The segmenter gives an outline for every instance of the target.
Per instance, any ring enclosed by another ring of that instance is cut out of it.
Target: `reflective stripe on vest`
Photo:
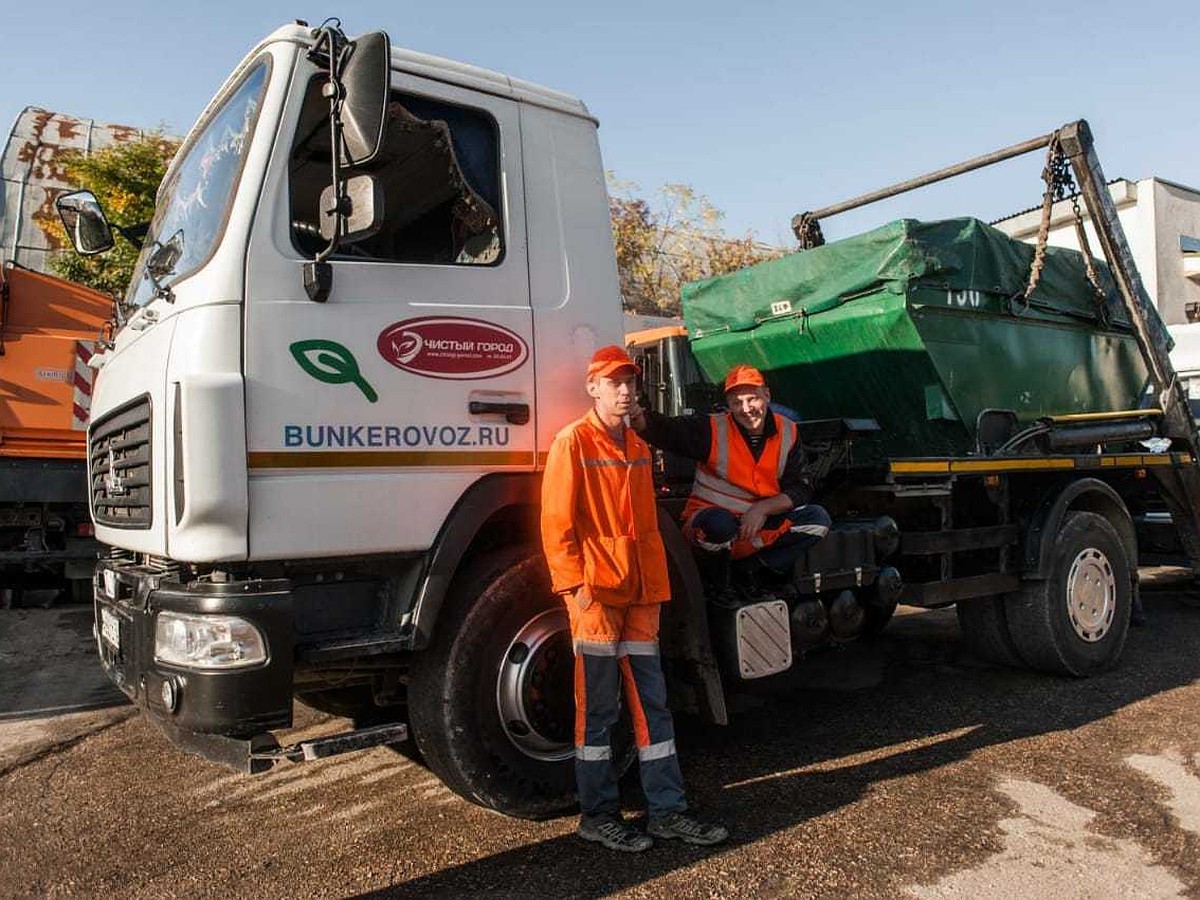
[[[740,514],[745,512],[757,498],[754,494],[731,484],[717,475],[708,471],[702,466],[697,466],[692,493],[710,503]]]
[[[765,441],[763,455],[772,449],[772,442],[778,441],[778,454],[774,471],[775,491],[769,494],[759,494],[733,483],[730,478],[730,443],[734,426],[730,414],[716,414],[709,417],[713,431],[712,452],[711,458],[697,466],[691,497],[707,505],[715,505],[740,515],[746,512],[755,501],[778,493],[778,484],[785,470],[788,456],[796,443],[797,431],[795,423],[775,413],[770,413],[774,418],[776,427],[774,435]]]
[[[777,468],[777,479],[781,480],[785,470],[788,457],[795,444],[798,432],[797,425],[781,416],[776,416],[777,432],[781,439],[781,443]]]

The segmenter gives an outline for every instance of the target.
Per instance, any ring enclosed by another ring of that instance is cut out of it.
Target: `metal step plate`
[[[792,664],[793,657],[790,636],[789,609],[783,600],[773,600],[744,606],[738,609],[735,616],[737,659],[741,677],[748,680],[768,676],[788,669]]]

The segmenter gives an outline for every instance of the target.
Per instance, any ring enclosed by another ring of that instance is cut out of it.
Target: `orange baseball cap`
[[[591,360],[587,372],[587,379],[610,376],[619,369],[629,367],[634,369],[639,375],[641,370],[624,349],[616,345],[609,345],[596,350]]]
[[[760,387],[765,386],[765,380],[759,369],[742,363],[731,368],[725,380],[724,391],[727,393],[737,387],[745,386]]]

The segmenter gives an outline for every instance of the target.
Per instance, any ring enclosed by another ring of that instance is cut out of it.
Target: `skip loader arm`
[[[1200,576],[1200,447],[1197,440],[1197,426],[1168,355],[1170,340],[1160,319],[1150,313],[1153,306],[1143,284],[1122,227],[1095,150],[1091,129],[1085,119],[1066,124],[1054,132],[821,209],[796,215],[792,221],[793,230],[803,249],[824,243],[819,220],[1008,159],[1057,144],[1069,162],[1135,334],[1136,340],[1153,382],[1158,403],[1162,411],[1161,432],[1192,457],[1190,463],[1161,474],[1163,494],[1194,572]]]
[[[1153,381],[1159,405],[1163,412],[1162,431],[1175,445],[1184,444],[1191,458],[1190,464],[1163,474],[1163,495],[1194,573],[1200,574],[1200,447],[1197,443],[1197,427],[1169,356],[1170,341],[1161,320],[1150,312],[1153,307],[1142,281],[1122,227],[1095,149],[1092,133],[1086,121],[1080,120],[1064,126],[1058,133],[1061,147],[1069,160],[1106,259],[1115,279],[1121,299],[1134,330],[1139,348]]]

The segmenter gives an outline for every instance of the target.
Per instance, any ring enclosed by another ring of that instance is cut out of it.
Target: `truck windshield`
[[[126,297],[127,307],[142,307],[155,297],[155,277],[163,288],[188,276],[208,260],[223,232],[261,105],[269,71],[269,63],[265,59],[248,72],[226,101],[212,113],[195,139],[184,147],[160,191],[158,204],[143,248],[139,256]]]

